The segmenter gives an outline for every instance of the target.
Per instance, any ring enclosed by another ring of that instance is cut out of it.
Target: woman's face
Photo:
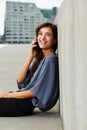
[[[50,27],[44,27],[39,30],[37,38],[39,46],[42,50],[53,50],[53,44],[55,44],[54,36],[52,31]]]

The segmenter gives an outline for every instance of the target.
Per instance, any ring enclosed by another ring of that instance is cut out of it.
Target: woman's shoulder
[[[45,58],[46,61],[58,60],[58,55],[56,54],[51,54],[46,57]]]
[[[46,57],[42,60],[42,64],[44,67],[50,68],[51,65],[51,67],[54,66],[52,67],[56,66],[54,67],[58,66],[58,56],[56,54],[52,54]],[[47,67],[47,66],[48,66],[49,67]]]
[[[51,66],[55,67],[53,66],[58,66],[58,58],[57,54],[52,54],[42,59],[40,62],[38,69],[43,68],[42,70],[45,68],[50,68],[50,66],[53,67]]]

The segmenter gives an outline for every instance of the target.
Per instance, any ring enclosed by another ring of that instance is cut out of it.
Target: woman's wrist
[[[33,59],[33,57],[32,56],[28,56],[24,65],[26,69],[27,68],[28,70],[30,63],[31,65],[31,63]]]
[[[29,55],[27,58],[28,61],[32,61],[34,58],[34,56],[33,55]]]

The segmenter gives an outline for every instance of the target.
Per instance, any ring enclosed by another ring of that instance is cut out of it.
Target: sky
[[[52,7],[57,6],[55,7],[60,7],[63,1],[64,0],[48,0],[50,1],[46,0],[8,0],[9,1],[23,2],[35,3],[37,7],[45,9],[52,9]],[[4,24],[5,14],[5,10],[6,2],[7,0],[0,0],[0,34],[1,36],[4,32]]]

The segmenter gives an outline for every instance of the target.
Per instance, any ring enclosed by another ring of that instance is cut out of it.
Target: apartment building
[[[30,43],[35,36],[35,29],[37,25],[43,22],[48,21],[49,21],[48,19],[44,17],[43,13],[41,12],[40,8],[38,8],[34,3],[18,2],[14,2],[8,1],[6,2],[6,6],[5,23],[5,30],[4,28],[5,32],[4,33],[6,37],[6,42],[9,43]]]

